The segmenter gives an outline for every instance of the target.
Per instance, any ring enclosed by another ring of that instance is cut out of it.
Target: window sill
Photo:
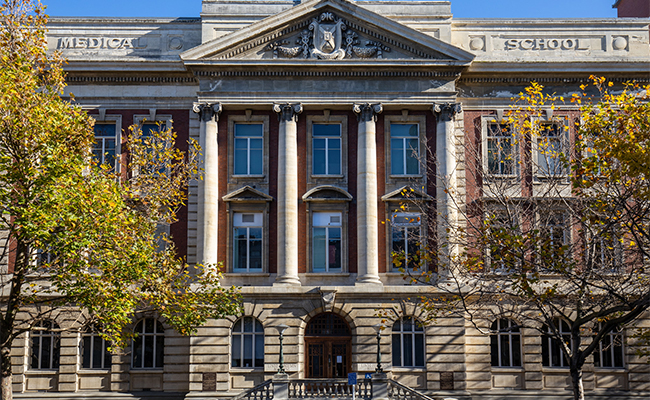
[[[80,369],[76,372],[80,375],[97,375],[106,374],[111,372],[111,369]]]
[[[396,175],[390,174],[389,177],[391,179],[411,179],[422,178],[425,176],[421,174],[405,175]]]
[[[344,179],[345,177],[345,175],[316,175],[312,174],[310,177],[313,179]]]
[[[131,368],[128,372],[135,374],[151,374],[151,373],[156,374],[160,374],[164,373],[163,368],[149,368],[151,369],[143,368],[135,369]]]
[[[503,374],[510,373],[521,373],[525,372],[524,368],[522,367],[493,367],[495,366],[491,367],[491,372],[494,373],[505,373]]]
[[[261,175],[231,175],[232,179],[263,179],[267,176],[263,174]]]
[[[569,372],[569,366],[563,367],[549,367],[545,366],[543,367],[542,368],[542,372],[545,373],[557,373],[561,372],[564,373]]]
[[[421,366],[415,367],[397,367],[393,366],[392,368],[392,372],[419,372],[426,372],[426,367],[419,367]]]
[[[325,276],[330,277],[349,277],[351,273],[339,272],[309,272],[305,273],[305,276],[310,277],[321,277]]]
[[[231,367],[230,370],[231,373],[252,373],[259,372],[263,373],[265,368],[261,367],[252,367],[254,368],[246,367]]]
[[[56,375],[60,372],[57,370],[49,370],[51,369],[45,370],[41,370],[29,369],[24,372],[25,375],[46,375],[51,376]]]
[[[223,276],[228,277],[239,277],[243,276],[250,277],[269,277],[270,275],[269,273],[259,272],[240,272],[232,271],[234,272],[224,273]]]
[[[519,175],[506,174],[488,174],[486,177],[489,179],[496,179],[494,180],[503,179],[518,179],[519,177]]]
[[[626,368],[616,367],[595,367],[594,369],[594,373],[618,374],[626,373],[628,372]]]

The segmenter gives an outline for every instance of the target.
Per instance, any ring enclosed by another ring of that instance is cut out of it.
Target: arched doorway
[[[333,313],[323,313],[314,317],[308,324],[305,332],[306,362],[306,378],[342,378],[346,377],[351,368],[351,332],[349,326],[343,318]]]

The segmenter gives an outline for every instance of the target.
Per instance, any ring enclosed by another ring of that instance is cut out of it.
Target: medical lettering
[[[110,38],[100,37],[64,37],[59,39],[57,49],[106,49],[111,50],[118,49],[143,49],[147,47],[146,43],[142,44],[140,38],[122,38],[114,37]]]

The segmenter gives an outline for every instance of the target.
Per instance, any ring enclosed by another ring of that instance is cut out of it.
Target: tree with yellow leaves
[[[155,312],[181,334],[189,334],[209,318],[216,318],[239,313],[241,300],[237,289],[219,287],[219,273],[211,268],[191,269],[178,257],[169,236],[157,234],[157,226],[175,221],[176,210],[185,202],[188,181],[198,172],[195,157],[180,152],[174,144],[175,136],[169,129],[143,136],[137,128],[130,134],[127,144],[130,157],[126,181],[117,176],[108,168],[96,165],[91,152],[94,141],[92,121],[79,107],[60,97],[66,84],[60,54],[48,54],[45,32],[47,18],[40,3],[29,0],[3,0],[0,6],[0,194],[3,267],[0,271],[0,350],[1,400],[12,399],[11,347],[15,339],[26,332],[52,325],[46,321],[67,312],[81,314],[79,327],[95,326],[102,337],[114,343],[115,348],[124,345],[130,337],[127,327],[140,311]]]
[[[416,257],[422,267],[407,274],[413,282],[435,286],[434,294],[420,299],[432,319],[443,315],[456,315],[468,319],[477,330],[493,338],[491,366],[523,366],[522,356],[511,342],[501,347],[493,341],[511,337],[507,333],[536,332],[541,336],[542,366],[569,368],[575,400],[584,400],[583,367],[590,356],[599,367],[622,367],[625,356],[623,349],[624,329],[632,327],[650,306],[650,149],[650,88],[628,83],[617,86],[603,78],[591,77],[591,84],[586,84],[568,100],[546,93],[543,86],[532,83],[501,120],[496,114],[479,120],[475,131],[467,133],[461,152],[466,172],[466,187],[476,188],[461,198],[452,187],[446,188],[455,200],[457,219],[437,231],[446,233],[448,239],[416,238],[417,243],[445,243],[446,249],[421,248]],[[437,263],[437,272],[427,272],[426,263]],[[422,210],[425,215],[436,215],[433,207]],[[394,254],[396,261],[403,259],[403,255]]]

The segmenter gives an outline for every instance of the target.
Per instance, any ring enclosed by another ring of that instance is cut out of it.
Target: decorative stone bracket
[[[193,103],[193,111],[198,114],[202,122],[209,122],[214,118],[216,122],[219,120],[219,116],[222,111],[222,105],[219,103],[209,104],[211,103]]]
[[[378,103],[376,104],[365,103],[361,104],[354,104],[353,111],[357,116],[360,122],[365,122],[372,121],[376,122],[377,116],[379,114],[383,111],[382,105]]]
[[[290,121],[297,122],[298,115],[303,112],[303,106],[299,103],[289,104],[291,103],[285,103],[283,104],[274,104],[273,111],[278,114],[279,121]]]
[[[433,113],[438,117],[440,121],[451,121],[455,114],[462,112],[462,107],[460,103],[434,103],[433,108]]]

